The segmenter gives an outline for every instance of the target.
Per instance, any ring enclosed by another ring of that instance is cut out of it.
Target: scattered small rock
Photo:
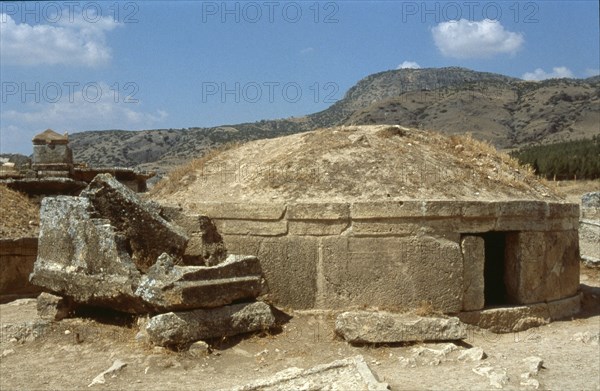
[[[59,321],[67,317],[70,313],[73,307],[70,301],[61,297],[44,292],[42,292],[37,298],[36,306],[38,315],[41,318],[55,321]]]
[[[496,368],[489,366],[479,366],[474,368],[473,367],[473,372],[481,376],[485,376],[489,379],[490,386],[499,389],[503,388],[504,385],[508,383],[509,379],[506,373],[506,370],[501,368]]]
[[[116,377],[117,372],[127,365],[126,363],[118,359],[114,361],[114,362],[111,366],[111,367],[104,371],[94,378],[90,384],[87,386],[89,387],[93,386],[97,384],[104,384],[106,380],[105,381],[105,376],[107,375],[111,375],[111,377]]]
[[[588,331],[584,331],[586,332],[581,332],[574,334],[572,340],[586,344],[599,345],[600,336],[600,332],[593,334]]]
[[[539,371],[539,370],[543,368],[543,361],[544,360],[539,357],[535,356],[531,356],[521,360],[525,363],[528,373],[532,375],[537,375]]]
[[[478,347],[474,347],[464,351],[459,355],[458,360],[461,361],[472,361],[470,362],[483,360],[486,356],[486,355],[482,348]]]
[[[210,354],[210,347],[206,342],[202,341],[199,341],[192,343],[189,348],[188,351],[193,357],[201,357],[206,356]]]
[[[3,357],[3,358],[15,353],[15,350],[13,349],[7,349],[3,351],[1,356]]]
[[[522,386],[531,387],[537,390],[540,386],[540,382],[535,379],[525,379],[520,381]],[[520,376],[523,377],[523,375]]]

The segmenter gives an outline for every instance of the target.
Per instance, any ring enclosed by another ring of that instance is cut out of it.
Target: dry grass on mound
[[[398,126],[378,125],[374,126],[343,126],[303,133],[272,139],[249,142],[239,146],[234,144],[212,150],[201,158],[173,171],[168,178],[157,185],[150,196],[168,202],[186,204],[201,200],[207,201],[266,202],[277,200],[349,202],[373,200],[428,199],[532,199],[557,200],[561,198],[549,183],[537,177],[530,167],[519,165],[518,161],[488,143],[476,140],[468,134],[448,137],[436,132],[411,129]]]
[[[39,207],[24,195],[18,192],[12,190],[3,185],[0,185],[0,238],[12,238],[37,236],[38,232],[39,218]]]
[[[172,194],[179,189],[182,185],[184,186],[196,180],[196,172],[202,172],[206,163],[225,151],[240,146],[241,142],[232,142],[218,146],[209,150],[199,158],[194,159],[182,165],[175,168],[171,171],[149,191],[149,196],[163,196]]]

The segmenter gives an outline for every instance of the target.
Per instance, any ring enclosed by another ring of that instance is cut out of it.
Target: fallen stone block
[[[581,294],[570,297],[545,303],[539,303],[522,306],[499,308],[492,308],[479,311],[474,311],[462,312],[457,315],[462,322],[484,328],[496,333],[506,333],[523,331],[533,327],[537,327],[548,323],[552,320],[560,319],[571,316],[579,312],[581,308]]]
[[[73,309],[73,305],[69,299],[43,292],[38,296],[36,305],[38,316],[43,319],[58,321],[67,317]]]
[[[38,257],[29,280],[34,284],[67,298],[75,303],[106,307],[129,313],[141,313],[175,311],[222,306],[241,300],[253,299],[263,293],[264,283],[259,260],[255,257],[231,256],[214,266],[177,266],[181,259],[177,254],[182,252],[187,239],[158,214],[157,208],[151,204],[144,205],[135,194],[108,176],[99,175],[85,192],[86,197],[69,197],[63,196],[46,198],[42,201]],[[170,249],[171,253],[162,253],[150,261],[154,253],[153,242],[157,241],[155,248]],[[163,241],[176,243],[169,248]],[[143,230],[151,231],[145,240]]]
[[[180,208],[174,207],[164,207],[161,214],[169,221],[174,223],[183,229],[189,238],[183,257],[183,264],[193,266],[214,266],[226,260],[227,252],[222,237],[219,233],[215,224],[209,217],[201,215],[184,213]]]
[[[336,333],[350,343],[385,343],[427,341],[443,341],[463,339],[467,337],[466,326],[460,322],[458,318],[445,318],[421,317],[411,314],[397,314],[386,312],[353,311],[341,313],[337,318],[335,325]]]
[[[259,259],[253,256],[242,256],[230,255],[225,262],[212,267],[194,266],[183,267],[174,265],[173,259],[168,254],[162,254],[154,265],[149,269],[147,274],[142,276],[140,283],[135,293],[141,297],[155,311],[176,311],[203,308],[211,308],[226,305],[241,299],[254,299],[263,292],[263,281]]]
[[[141,272],[145,272],[156,260],[164,252],[176,257],[182,257],[189,239],[180,228],[170,223],[160,216],[160,211],[151,204],[140,199],[138,195],[108,174],[98,174],[80,196],[88,199],[95,215],[108,220],[113,227],[125,237],[132,255],[132,260]]]
[[[380,391],[389,390],[389,385],[378,380],[361,355],[356,357],[344,359],[321,365],[305,370],[298,368],[289,368],[277,373],[269,378],[255,381],[246,385],[227,389],[233,391],[282,391],[305,390],[359,390]]]
[[[262,302],[235,304],[212,309],[201,309],[183,312],[171,312],[158,315],[151,318],[146,326],[146,330],[152,343],[161,346],[179,346],[188,344],[195,341],[231,336],[239,334],[269,329],[275,325],[275,317],[270,306]]]
[[[58,196],[43,198],[40,211],[40,230],[38,248],[38,256],[29,280],[34,284],[45,288],[54,293],[72,298],[75,302],[108,307],[127,312],[136,313],[147,312],[148,308],[141,299],[135,295],[135,289],[141,276],[129,253],[125,237],[116,231],[107,219],[92,218],[93,209],[89,199],[81,197]]]

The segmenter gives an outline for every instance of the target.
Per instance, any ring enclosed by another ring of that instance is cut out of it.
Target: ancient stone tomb
[[[448,313],[476,311],[499,306],[516,306],[558,301],[577,297],[579,283],[578,220],[578,205],[539,201],[409,201],[399,202],[311,203],[276,204],[198,203],[196,209],[212,217],[229,249],[254,254],[260,258],[273,302],[296,308],[340,309],[370,307],[390,308],[398,310],[416,308],[429,301],[435,309]]]

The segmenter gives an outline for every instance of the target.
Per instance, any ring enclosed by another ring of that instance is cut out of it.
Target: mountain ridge
[[[342,98],[327,109],[298,118],[279,119],[201,128],[161,129],[135,131],[113,130],[96,130],[73,133],[70,138],[75,160],[95,166],[121,166],[155,170],[163,172],[192,158],[202,155],[206,150],[222,144],[282,136],[325,127],[354,124],[398,124],[448,133],[460,133],[471,132],[475,138],[488,141],[500,148],[511,149],[533,144],[587,137],[597,126],[600,115],[600,76],[583,79],[556,79],[534,82],[488,72],[480,72],[458,67],[442,68],[405,69],[382,71],[363,78],[347,91]]]

